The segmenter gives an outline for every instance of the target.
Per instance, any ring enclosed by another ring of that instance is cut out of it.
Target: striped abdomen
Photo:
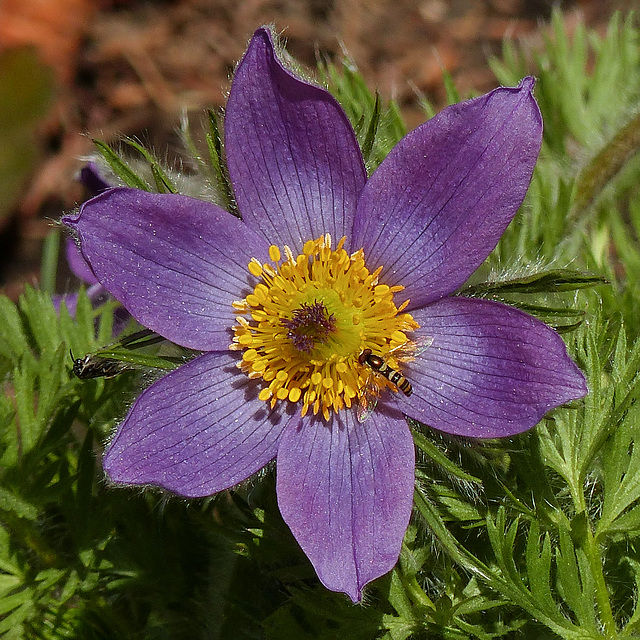
[[[369,366],[372,370],[381,375],[391,382],[407,396],[411,395],[413,390],[410,382],[398,371],[390,366],[379,356],[373,354],[370,349],[365,349],[360,355],[358,360],[360,364]]]

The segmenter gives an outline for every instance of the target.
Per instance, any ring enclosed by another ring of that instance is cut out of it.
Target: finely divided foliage
[[[638,168],[625,140],[636,140],[632,106],[640,97],[638,33],[634,19],[613,23],[605,41],[578,32],[571,42],[556,14],[554,35],[536,61],[527,63],[510,49],[496,70],[509,86],[446,109],[406,137],[395,106],[383,107],[353,71],[325,67],[321,74],[345,110],[324,89],[302,81],[280,62],[268,31],[258,29],[235,75],[224,122],[224,154],[215,113],[210,114],[204,158],[184,123],[184,143],[194,157],[194,176],[176,176],[135,140],[125,142],[143,158],[144,170],[100,144],[116,188],[87,202],[79,214],[67,217],[91,270],[69,253],[74,271],[101,289],[51,303],[55,273],[44,274],[49,291],[27,290],[17,306],[0,297],[0,367],[6,383],[0,410],[0,633],[10,637],[206,637],[329,638],[488,637],[557,635],[562,638],[630,637],[639,633],[638,480],[638,301]],[[124,373],[108,379],[77,380],[69,350],[75,358],[122,360]],[[528,198],[507,230],[528,188],[543,133],[530,78],[520,79],[533,71],[547,127]],[[369,350],[410,383],[402,392],[361,355]],[[160,487],[182,496],[218,496],[185,502],[135,485]],[[136,320],[168,340],[138,338]],[[175,193],[210,193],[225,208]],[[625,87],[601,100],[604,77]],[[42,265],[53,265],[56,237],[51,238]],[[128,320],[130,338],[114,343],[114,336]],[[559,335],[539,320],[566,332],[571,360]],[[106,479],[95,456],[104,441]],[[593,47],[594,69],[585,64]]]

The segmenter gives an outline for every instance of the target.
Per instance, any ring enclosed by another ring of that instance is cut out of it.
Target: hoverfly
[[[71,351],[70,353],[73,363],[72,370],[76,377],[83,380],[102,377],[106,379],[114,377],[120,373],[129,369],[126,365],[119,361],[90,354],[86,355],[83,359],[74,357]]]
[[[72,370],[76,377],[83,380],[102,377],[106,379],[112,378],[123,372],[135,369],[135,365],[116,359],[104,356],[99,354],[112,347],[121,348],[128,350],[133,350],[163,341],[164,338],[147,329],[142,330],[128,335],[118,341],[82,358],[75,358],[70,350],[71,359],[73,363]]]
[[[370,374],[359,397],[359,403],[357,411],[358,422],[364,423],[374,410],[378,400],[378,386],[375,381],[375,375],[381,375],[392,383],[408,397],[412,394],[413,388],[409,380],[399,371],[387,364],[383,358],[372,353],[371,349],[364,349],[358,358],[358,363],[369,368]],[[424,337],[414,341],[409,341],[390,350],[388,354],[394,354],[400,362],[408,361],[426,350],[433,342],[433,337]]]
[[[411,384],[401,373],[390,366],[379,356],[373,354],[371,349],[366,349],[359,355],[358,362],[362,365],[366,365],[379,374],[383,376],[391,382],[407,396],[411,395],[413,390]]]

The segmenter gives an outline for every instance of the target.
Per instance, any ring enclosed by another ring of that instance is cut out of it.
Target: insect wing
[[[411,340],[392,349],[391,349],[389,353],[393,354],[399,362],[404,362],[409,361],[426,351],[434,342],[434,338],[430,336],[422,336],[414,340]]]
[[[434,342],[434,338],[430,336],[422,336],[415,341],[415,347],[411,356],[415,357],[421,354],[429,348]]]
[[[359,397],[359,402],[357,410],[357,418],[360,423],[364,423],[371,415],[374,411],[378,401],[378,398],[370,385],[366,385]]]

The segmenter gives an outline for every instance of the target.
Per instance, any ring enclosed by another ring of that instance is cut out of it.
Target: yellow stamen
[[[248,269],[251,274],[256,277],[260,277],[264,271],[260,262],[253,257],[248,265]]]
[[[408,301],[396,307],[392,297],[404,288],[399,285],[390,286],[378,282],[382,267],[369,272],[362,248],[350,255],[344,250],[345,238],[340,239],[335,249],[331,249],[331,238],[328,234],[304,243],[302,253],[296,256],[287,245],[282,251],[275,245],[270,246],[268,252],[272,265],[253,257],[248,265],[249,274],[260,280],[244,300],[231,303],[237,318],[231,350],[245,349],[238,367],[251,378],[262,378],[265,385],[258,397],[272,406],[281,401],[302,402],[301,415],[310,412],[329,420],[333,413],[352,406],[354,399],[368,393],[378,396],[383,389],[398,390],[390,381],[358,360],[363,351],[369,349],[391,367],[397,368],[402,360],[395,350],[412,343],[408,334],[419,327],[409,313],[403,313]]]
[[[280,261],[281,257],[280,249],[276,246],[272,244],[269,248],[269,256],[272,261],[272,262],[276,262],[276,263]]]

